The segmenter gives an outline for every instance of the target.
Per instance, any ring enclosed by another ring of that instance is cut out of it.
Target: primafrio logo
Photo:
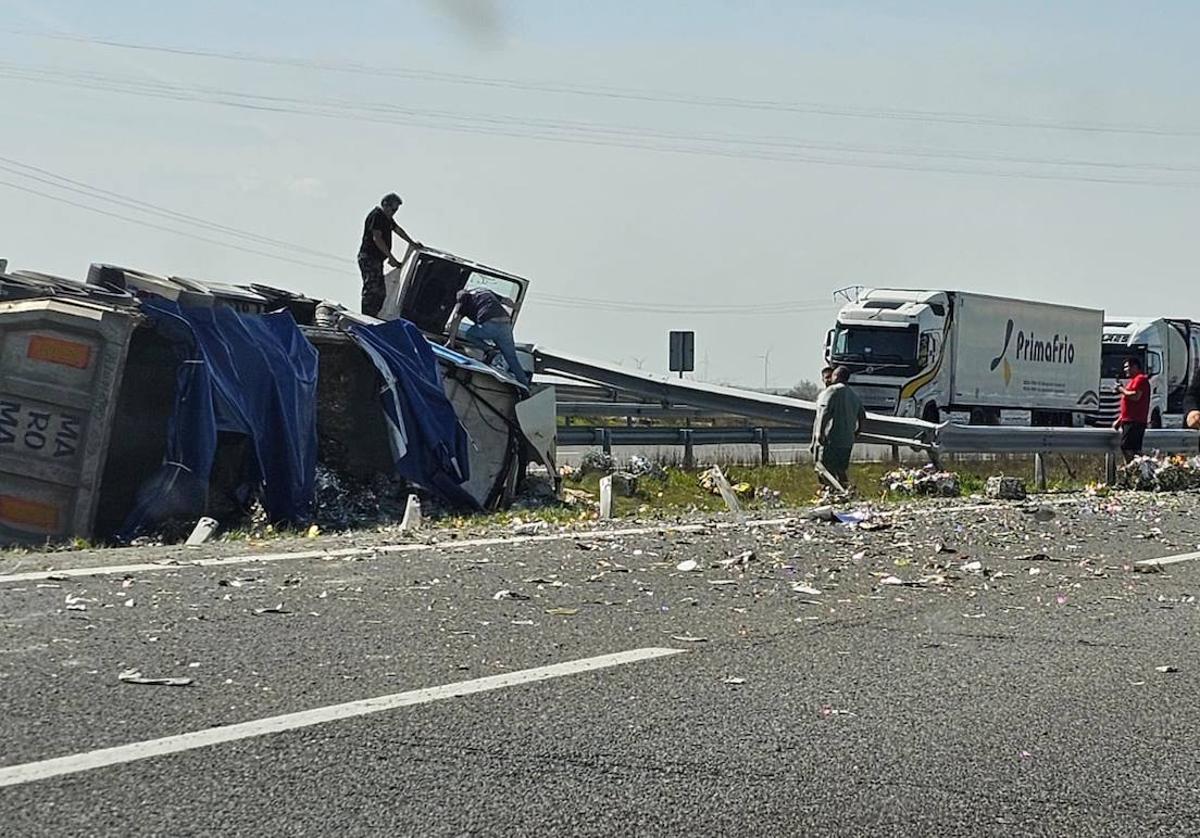
[[[1015,360],[1035,363],[1072,365],[1075,358],[1075,348],[1069,337],[1056,334],[1048,339],[1039,339],[1035,332],[1017,331],[1014,352]],[[1011,318],[1007,321],[1003,345],[1000,352],[991,362],[989,369],[994,372],[1000,366],[1006,387],[1011,383],[1012,369],[1006,356],[1013,341],[1014,322]]]

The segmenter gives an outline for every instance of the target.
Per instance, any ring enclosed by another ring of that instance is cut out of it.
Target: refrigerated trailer
[[[1046,426],[1080,426],[1100,408],[1100,354],[1103,314],[1100,310],[948,290],[870,289],[842,307],[826,341],[826,362],[850,368],[850,382],[869,411],[936,422],[948,419],[975,424],[1028,424]]]

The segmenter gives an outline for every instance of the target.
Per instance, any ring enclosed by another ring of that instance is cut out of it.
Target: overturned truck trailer
[[[84,282],[33,273],[0,275],[0,543],[30,543],[130,533],[139,516],[153,512],[155,496],[196,494],[192,459],[203,464],[200,507],[165,505],[198,514],[235,498],[222,497],[250,472],[291,508],[312,497],[312,462],[316,457],[360,475],[396,472],[455,506],[494,509],[510,500],[522,466],[546,445],[533,446],[521,430],[520,402],[528,394],[508,376],[476,360],[429,343],[411,324],[373,321],[346,313],[321,327],[314,324],[318,301],[262,285],[233,286],[95,265]],[[315,432],[309,457],[303,401],[311,383]],[[553,411],[535,437],[553,436]],[[309,351],[316,357],[310,383],[303,359]],[[194,440],[211,438],[209,448],[196,454]],[[296,378],[295,386],[281,387],[271,377]],[[198,392],[212,407],[195,411]],[[274,367],[256,356],[275,354]]]

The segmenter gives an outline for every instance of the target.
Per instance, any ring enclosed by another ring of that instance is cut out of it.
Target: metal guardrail
[[[1120,435],[1111,429],[968,426],[946,424],[938,427],[933,453],[1024,454],[1112,454],[1119,451]],[[635,446],[682,446],[685,450],[685,459],[690,459],[687,451],[696,446],[731,445],[762,445],[764,462],[768,458],[770,444],[790,445],[807,444],[811,439],[811,431],[801,427],[767,427],[694,428],[682,427],[581,427],[563,426],[558,429],[558,444],[564,446],[597,446],[609,451],[612,447]],[[1200,432],[1180,429],[1147,430],[1143,450],[1165,453],[1200,453]],[[915,448],[922,447],[904,440],[866,435],[859,440],[866,444],[881,444]]]

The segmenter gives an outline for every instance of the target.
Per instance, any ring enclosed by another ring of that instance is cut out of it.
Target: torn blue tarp
[[[396,473],[412,483],[434,492],[454,506],[479,508],[479,504],[461,485],[469,479],[469,439],[445,391],[435,355],[427,339],[413,324],[402,319],[375,325],[349,325],[348,332],[375,364],[383,380],[381,402],[388,424]]]
[[[250,461],[246,469],[247,480],[262,486],[263,506],[271,522],[300,524],[310,520],[317,458],[316,395],[318,355],[287,312],[258,315],[241,314],[230,308],[181,307],[164,299],[144,298],[142,308],[154,328],[173,343],[181,358],[163,468],[144,486],[119,536],[128,539],[149,524],[180,516],[202,515],[220,431],[242,434],[249,440]]]

